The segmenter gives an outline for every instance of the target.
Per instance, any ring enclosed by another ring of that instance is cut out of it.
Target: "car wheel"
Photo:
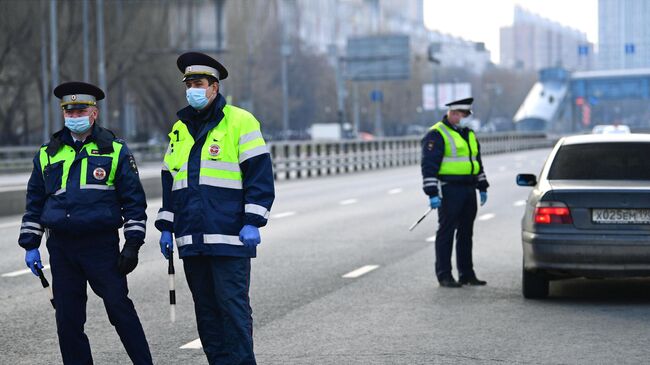
[[[549,280],[540,272],[533,272],[522,269],[522,292],[524,297],[528,299],[542,299],[547,297],[549,292]]]

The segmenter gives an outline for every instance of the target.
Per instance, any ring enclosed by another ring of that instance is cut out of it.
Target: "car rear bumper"
[[[523,232],[522,237],[523,241],[524,269],[533,271],[542,270],[561,276],[583,276],[606,277],[631,276],[650,276],[650,233],[646,235],[618,235],[559,234],[541,234],[529,232]]]

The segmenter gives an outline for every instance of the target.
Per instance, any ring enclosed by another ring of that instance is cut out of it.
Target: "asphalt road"
[[[480,208],[475,226],[474,257],[477,274],[488,282],[488,287],[455,289],[439,288],[434,277],[433,237],[437,218],[435,212],[411,233],[406,229],[428,206],[421,188],[419,168],[415,166],[332,177],[277,183],[277,197],[268,227],[262,230],[263,242],[253,263],[251,294],[254,313],[256,352],[259,364],[486,364],[490,363],[543,364],[642,364],[650,359],[650,280],[574,280],[551,283],[551,297],[541,302],[522,299],[520,279],[521,265],[520,221],[528,189],[515,186],[514,178],[517,172],[539,173],[548,149],[484,157],[490,185],[488,204]],[[0,364],[60,364],[53,312],[37,279],[30,273],[5,276],[24,269],[23,250],[16,245],[21,217],[0,218]],[[142,320],[156,364],[208,364],[194,340],[198,339],[191,298],[181,269],[177,271],[177,323],[169,324],[166,264],[159,251],[153,220],[161,201],[153,199],[150,203],[147,244],[142,248],[139,267],[128,277],[131,294]],[[96,364],[130,363],[99,299],[89,290],[87,330]],[[47,263],[46,250],[41,253]]]

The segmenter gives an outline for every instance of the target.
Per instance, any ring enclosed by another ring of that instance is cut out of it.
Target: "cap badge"
[[[71,99],[72,101],[76,101],[77,99],[77,95],[71,95]]]
[[[212,144],[209,148],[209,152],[210,156],[216,157],[217,156],[220,154],[220,146],[216,144]]]
[[[106,172],[103,168],[99,167],[95,169],[94,168],[93,175],[96,180],[103,180],[106,176]]]

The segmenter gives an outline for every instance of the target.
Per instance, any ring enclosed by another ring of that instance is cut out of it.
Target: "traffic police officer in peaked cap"
[[[423,178],[423,190],[429,196],[431,208],[438,209],[438,217],[439,223],[435,243],[436,259],[435,268],[438,281],[442,287],[459,287],[463,285],[485,285],[486,282],[478,279],[473,269],[472,252],[473,226],[477,211],[476,193],[474,189],[479,189],[481,206],[486,203],[488,184],[481,159],[480,146],[473,131],[464,125],[471,112],[472,98],[467,98],[446,104],[448,110],[442,121],[435,124],[422,140],[422,158],[421,167]],[[459,282],[452,277],[451,257],[455,232],[456,238],[456,259],[459,276]]]
[[[274,198],[274,185],[270,154],[260,130],[260,124],[250,112],[228,104],[219,91],[219,83],[229,75],[225,67],[211,57],[202,53],[188,52],[178,58],[177,65],[183,76],[189,105],[177,112],[178,120],[172,125],[162,170],[163,204],[155,224],[162,233],[160,242],[162,254],[168,259],[174,235],[194,302],[199,335],[205,353],[210,364],[255,364],[252,330],[252,312],[249,300],[251,258],[256,256],[256,246],[261,242],[259,228],[266,225]]]
[[[86,318],[87,282],[97,295],[103,299],[110,322],[115,328],[133,364],[152,364],[152,359],[144,332],[133,304],[129,298],[126,277],[137,265],[139,248],[144,243],[146,222],[146,201],[134,159],[124,141],[117,139],[111,131],[98,125],[99,110],[96,102],[104,98],[104,92],[93,85],[81,82],[69,82],[56,86],[53,94],[60,99],[66,127],[52,135],[51,140],[40,148],[33,161],[34,168],[28,182],[26,210],[22,220],[19,243],[26,251],[25,263],[37,275],[35,265],[42,269],[39,247],[43,233],[48,231],[47,245],[52,273],[57,330],[62,357],[65,364],[93,364],[88,338],[83,331]],[[125,245],[119,252],[119,227],[124,227]]]

